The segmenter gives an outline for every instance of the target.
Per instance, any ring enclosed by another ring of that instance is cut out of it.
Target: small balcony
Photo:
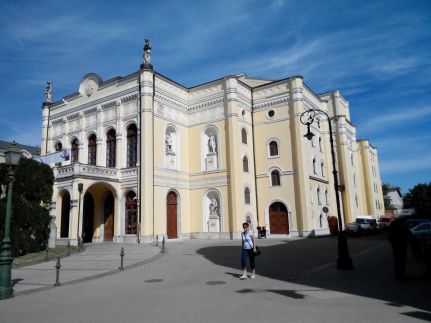
[[[74,163],[69,165],[54,167],[53,169],[55,180],[58,181],[82,177],[97,179],[111,180],[115,180],[130,179],[137,178],[137,167],[121,169],[111,168],[100,166],[89,165],[77,163]]]

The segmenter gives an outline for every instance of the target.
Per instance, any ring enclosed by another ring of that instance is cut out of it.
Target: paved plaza
[[[130,245],[109,244],[89,245],[86,251],[62,260],[61,287],[51,287],[55,280],[55,261],[13,270],[15,297],[0,302],[0,323],[49,322],[158,322],[162,323],[225,322],[412,322],[431,321],[431,281],[424,264],[415,262],[410,256],[407,271],[411,279],[401,282],[393,281],[391,251],[384,235],[348,239],[355,269],[350,271],[340,271],[335,268],[337,239],[329,237],[310,239],[279,239],[257,240],[263,254],[257,258],[257,279],[238,280],[239,272],[240,241],[202,240],[168,240],[166,253],[160,253],[160,249],[150,244]],[[124,271],[118,270],[120,247],[125,248]]]

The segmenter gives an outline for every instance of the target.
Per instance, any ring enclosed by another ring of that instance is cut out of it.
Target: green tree
[[[415,185],[412,189],[409,189],[409,192],[405,195],[403,200],[405,208],[414,208],[417,214],[426,215],[430,215],[431,209],[431,182],[427,184],[423,183]]]
[[[40,251],[46,248],[49,237],[49,227],[50,219],[48,207],[52,196],[54,176],[52,170],[48,165],[39,163],[30,159],[22,158],[19,163],[15,172],[15,181],[13,187],[12,214],[11,223],[11,232],[10,232],[13,256],[17,256],[32,252]],[[7,184],[8,180],[7,164],[0,164],[0,183]],[[3,229],[6,210],[6,197],[0,200],[0,222]],[[3,231],[0,235],[3,236]]]
[[[388,194],[389,186],[391,185],[387,184],[383,184],[382,187],[384,202],[385,211],[386,210],[395,210],[396,208],[391,203],[391,199]]]

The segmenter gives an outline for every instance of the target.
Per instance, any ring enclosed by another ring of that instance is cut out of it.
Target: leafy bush
[[[52,189],[54,178],[51,168],[47,165],[39,163],[30,159],[22,158],[15,172],[15,180],[13,186],[11,229],[10,235],[13,255],[18,256],[31,252],[36,252],[46,248],[49,237],[49,225],[50,221],[49,210],[43,205],[49,205],[53,191]],[[0,202],[0,218],[1,228],[5,227],[4,226],[7,198],[3,198]],[[0,183],[7,183],[7,168],[5,164],[0,164]],[[0,232],[2,238],[4,232]]]

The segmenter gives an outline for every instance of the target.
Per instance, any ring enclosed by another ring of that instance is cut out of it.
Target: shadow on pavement
[[[425,265],[417,262],[409,255],[407,267],[408,280],[400,282],[393,279],[393,266],[392,251],[384,233],[379,236],[349,238],[348,243],[354,266],[354,270],[337,270],[335,264],[337,256],[337,239],[332,237],[305,239],[276,243],[270,240],[257,240],[263,255],[256,258],[258,279],[262,276],[282,281],[292,282],[322,290],[300,288],[296,290],[272,289],[245,289],[236,291],[240,293],[260,293],[267,292],[276,293],[290,298],[303,299],[310,295],[320,294],[324,297],[324,291],[330,291],[383,300],[392,306],[411,306],[426,311],[431,311],[431,279]],[[219,246],[202,248],[196,251],[215,264],[232,268],[235,272],[229,271],[225,273],[239,279],[240,273],[240,246]],[[405,312],[404,315],[425,320],[430,320],[431,312]]]

